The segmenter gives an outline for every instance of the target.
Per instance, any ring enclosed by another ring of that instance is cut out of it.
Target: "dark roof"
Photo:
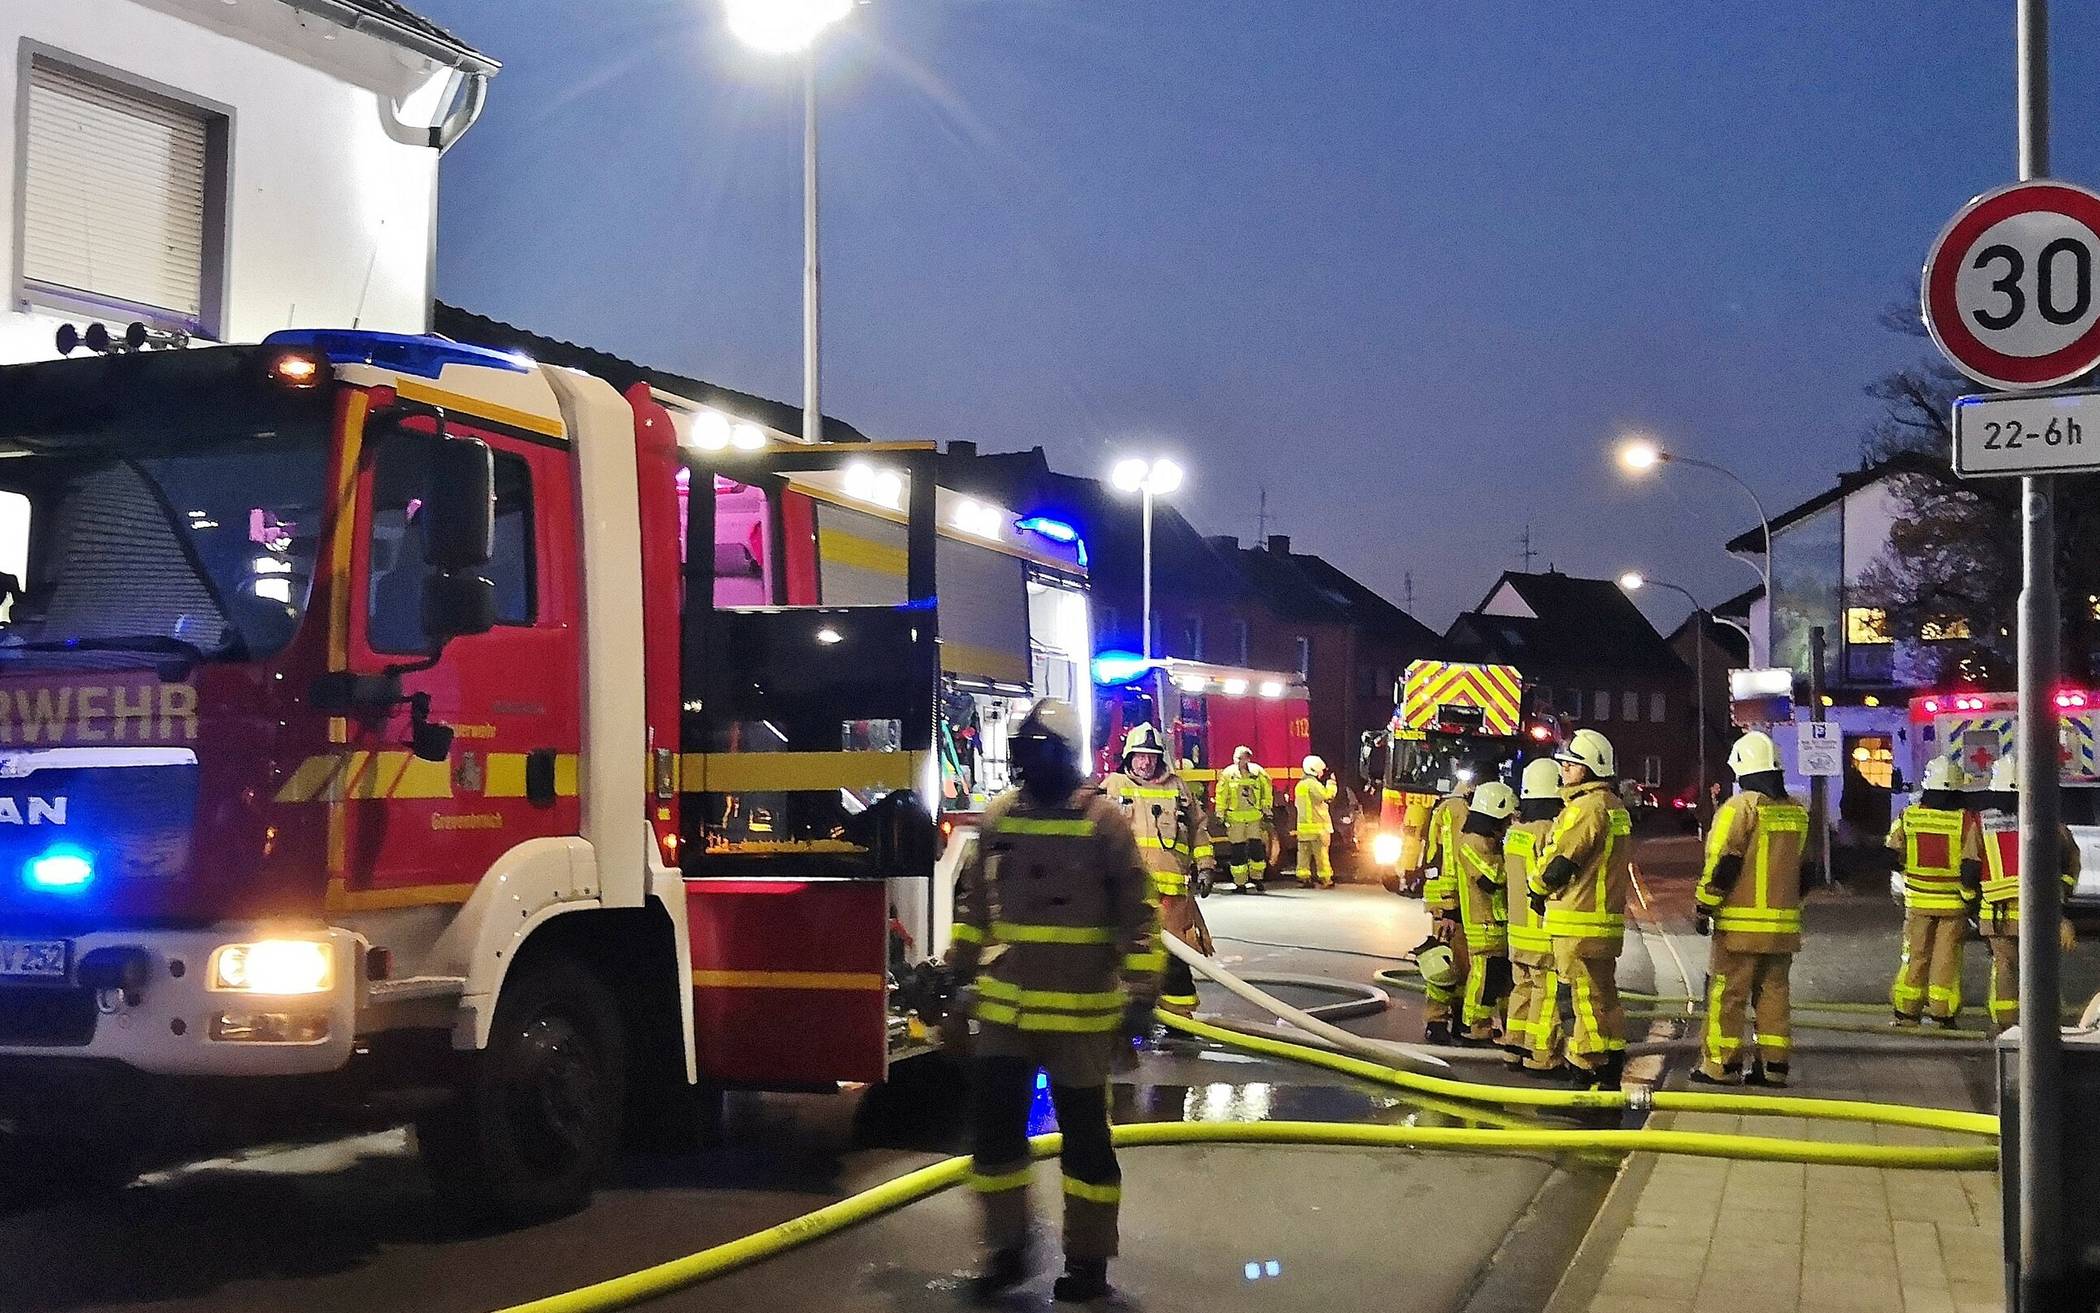
[[[1446,636],[1457,656],[1545,668],[1591,668],[1683,674],[1686,666],[1615,581],[1579,578],[1557,572],[1531,573],[1508,571],[1501,576],[1476,609],[1459,615]],[[1508,585],[1534,615],[1514,616],[1487,613],[1485,608]]]
[[[1734,626],[1709,618],[1705,626],[1707,639],[1725,653],[1731,662],[1747,667],[1749,659],[1749,643],[1743,632]],[[1688,640],[1699,616],[1696,612],[1687,616],[1667,638],[1672,650],[1681,650],[1680,645]]]
[[[1276,537],[1266,545],[1238,549],[1241,568],[1251,584],[1261,591],[1269,608],[1282,618],[1344,624],[1403,646],[1422,658],[1442,655],[1443,637],[1323,557],[1291,551],[1286,538]]]
[[[444,28],[394,0],[287,0],[292,6],[355,29],[368,31],[427,54],[448,53],[461,66],[477,72],[495,72],[500,64]]]
[[[440,301],[434,305],[433,330],[454,340],[521,353],[541,363],[570,367],[598,376],[623,391],[638,381],[790,435],[802,432],[802,408],[639,363],[603,351],[538,334]],[[824,439],[837,442],[866,442],[868,437],[853,426],[829,414],[825,415]]]
[[[1906,452],[1841,475],[1834,486],[1771,518],[1770,529],[1775,534],[1840,501],[1851,493],[1898,475],[1933,472],[1936,463],[1921,454]],[[1763,526],[1755,526],[1727,541],[1724,549],[1730,552],[1763,554],[1765,548]]]
[[[1753,584],[1751,587],[1736,595],[1718,603],[1709,609],[1712,614],[1737,619],[1747,620],[1754,605],[1763,595],[1764,590],[1761,584]]]

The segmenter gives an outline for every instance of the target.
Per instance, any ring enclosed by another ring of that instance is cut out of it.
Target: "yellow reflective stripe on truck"
[[[903,790],[917,785],[926,754],[916,752],[843,751],[837,752],[689,753],[681,756],[681,788],[688,792],[723,793],[762,792],[817,792],[835,790]]]

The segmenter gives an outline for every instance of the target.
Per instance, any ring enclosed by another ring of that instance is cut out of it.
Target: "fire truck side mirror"
[[[434,571],[425,578],[421,618],[424,631],[434,647],[454,638],[488,632],[494,626],[496,605],[494,583],[479,574]]]
[[[493,549],[495,491],[492,453],[486,442],[472,437],[441,437],[431,454],[426,502],[422,512],[426,535],[425,559],[435,571],[452,574],[475,569],[489,562]]]

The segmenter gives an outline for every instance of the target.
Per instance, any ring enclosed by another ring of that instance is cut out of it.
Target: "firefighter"
[[[1964,810],[1960,766],[1948,757],[1936,757],[1925,766],[1919,800],[1899,814],[1886,837],[1886,846],[1897,853],[1903,874],[1905,917],[1899,969],[1890,989],[1895,1025],[1916,1027],[1924,1015],[1937,1025],[1953,1029],[1962,1007],[1961,957],[1969,908],[1964,889],[1964,860],[1979,857],[1972,835],[1973,825]],[[1974,885],[1979,877],[1972,868],[1967,883]]]
[[[1452,1038],[1452,1024],[1459,1007],[1458,984],[1467,978],[1470,965],[1459,919],[1456,878],[1458,839],[1468,819],[1472,785],[1465,781],[1456,791],[1441,798],[1432,810],[1427,825],[1422,895],[1430,920],[1432,938],[1452,946],[1453,983],[1445,988],[1425,975],[1424,1041],[1432,1044],[1449,1043]]]
[[[1296,830],[1298,853],[1298,880],[1300,884],[1332,889],[1335,883],[1331,853],[1333,826],[1330,806],[1339,790],[1322,757],[1309,755],[1303,760],[1303,775],[1295,789]]]
[[[2018,974],[2021,911],[2018,800],[2020,781],[2017,759],[2008,753],[1993,764],[1984,811],[1974,834],[1981,858],[1980,873],[1967,866],[1980,880],[1972,884],[1980,932],[1989,947],[1991,963],[1987,1009],[1994,1034],[2020,1023]],[[2059,825],[2059,872],[2065,896],[2074,891],[2081,866],[2079,847],[2068,829]],[[2060,923],[2063,947],[2069,949],[2074,934],[2067,918]]]
[[[1275,800],[1273,781],[1255,761],[1252,748],[1242,745],[1235,748],[1232,765],[1220,773],[1217,784],[1216,807],[1226,826],[1225,859],[1235,888],[1238,892],[1262,892],[1268,853],[1268,837]]]
[[[1741,1039],[1747,1012],[1757,1058],[1744,1081],[1753,1085],[1786,1086],[1790,1067],[1790,964],[1800,946],[1802,858],[1808,831],[1808,812],[1787,790],[1775,743],[1762,731],[1744,734],[1731,749],[1728,763],[1741,789],[1718,809],[1708,835],[1702,874],[1695,891],[1695,929],[1713,937],[1702,1060],[1691,1079],[1706,1084],[1730,1083],[1745,1073]]]
[[[1467,961],[1460,1025],[1454,1037],[1461,1044],[1499,1044],[1503,1028],[1502,1003],[1509,990],[1507,915],[1502,839],[1517,808],[1517,795],[1507,785],[1497,781],[1480,785],[1471,801],[1466,822],[1452,850],[1456,872],[1456,900]]]
[[[1631,869],[1632,821],[1614,789],[1615,751],[1601,732],[1579,729],[1557,754],[1565,805],[1550,834],[1543,861],[1530,886],[1534,910],[1542,910],[1553,951],[1555,970],[1570,992],[1575,1017],[1565,1053],[1575,1085],[1582,1088],[1617,1088],[1624,1073],[1626,1021],[1616,986],[1616,964],[1623,947],[1624,917]]]
[[[1078,761],[1084,745],[1077,715],[1066,703],[1045,698],[1028,711],[1011,740],[1011,761],[1020,783],[987,805],[978,848],[965,861],[958,884],[951,963],[979,1025],[973,1076],[973,1159],[970,1180],[981,1201],[990,1259],[974,1284],[980,1297],[1008,1290],[1028,1277],[1030,1159],[1027,1126],[1037,1069],[1046,1070],[1063,1142],[1065,1272],[1053,1289],[1059,1300],[1084,1301],[1108,1295],[1107,1263],[1117,1252],[1120,1172],[1109,1134],[1108,1080],[1120,1051],[1148,1030],[1164,957],[1152,880],[1121,807],[1084,782]]]
[[[1147,721],[1133,728],[1125,738],[1121,759],[1122,770],[1103,779],[1102,790],[1111,801],[1119,804],[1137,839],[1140,854],[1150,872],[1165,930],[1206,956],[1214,955],[1214,946],[1191,887],[1195,877],[1213,865],[1213,849],[1206,819],[1192,786],[1168,768],[1165,744],[1158,729]],[[1160,999],[1162,1009],[1181,1015],[1191,1015],[1198,1001],[1193,973],[1185,962],[1168,955]]]
[[[1504,1030],[1507,1068],[1534,1077],[1550,1075],[1560,1068],[1559,978],[1553,968],[1552,944],[1542,917],[1526,894],[1540,865],[1553,823],[1564,806],[1559,789],[1559,767],[1550,759],[1540,758],[1523,767],[1517,817],[1504,838],[1505,885],[1516,896],[1509,899],[1508,950],[1512,979]]]

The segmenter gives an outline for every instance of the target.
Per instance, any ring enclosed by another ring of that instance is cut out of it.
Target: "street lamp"
[[[1619,464],[1632,475],[1644,474],[1665,463],[1678,463],[1707,470],[1731,480],[1748,496],[1759,517],[1763,532],[1764,550],[1758,570],[1762,583],[1767,615],[1767,631],[1769,635],[1774,600],[1771,570],[1772,553],[1770,521],[1761,500],[1753,488],[1734,472],[1718,464],[1673,453],[1649,438],[1634,435],[1624,440],[1618,446],[1617,456]],[[1753,662],[1760,665],[1769,660],[1769,654],[1756,654],[1753,640]]]
[[[1629,594],[1648,586],[1671,590],[1685,597],[1692,605],[1696,622],[1695,645],[1695,688],[1697,728],[1697,785],[1693,805],[1693,815],[1696,821],[1700,815],[1699,808],[1706,804],[1708,788],[1706,690],[1703,669],[1704,646],[1706,641],[1705,625],[1710,613],[1688,589],[1674,583],[1648,579],[1638,571],[1627,571],[1618,578],[1619,587]]]
[[[818,178],[818,125],[814,45],[824,30],[849,15],[854,0],[726,0],[727,21],[732,33],[754,49],[770,55],[803,55],[805,96],[804,181],[805,258],[804,263],[804,439],[811,443],[822,442],[822,414],[820,392],[820,280]]]
[[[1142,656],[1149,661],[1153,654],[1152,594],[1152,531],[1154,498],[1174,493],[1182,484],[1185,476],[1182,467],[1171,459],[1160,457],[1148,460],[1134,457],[1121,460],[1111,469],[1111,485],[1124,494],[1139,493],[1142,500]]]

